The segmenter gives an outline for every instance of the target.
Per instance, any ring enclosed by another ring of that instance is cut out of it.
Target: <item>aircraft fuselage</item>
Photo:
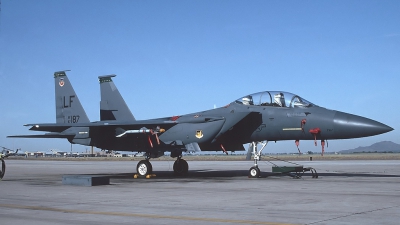
[[[158,135],[161,144],[156,143],[154,135],[148,135],[148,137],[133,136],[115,137],[115,129],[109,129],[107,133],[90,135],[93,143],[97,148],[136,151],[142,151],[146,149],[162,149],[169,152],[168,148],[176,148],[176,145],[184,145],[197,142],[202,151],[211,151],[220,150],[222,144],[229,151],[245,150],[240,145],[255,141],[306,140],[325,140],[359,138],[387,132],[393,129],[374,120],[316,106],[305,108],[293,108],[266,106],[246,105],[234,103],[224,107],[180,116],[143,121],[143,124],[156,124],[161,127],[165,126],[170,127]],[[146,127],[152,129],[155,127]]]

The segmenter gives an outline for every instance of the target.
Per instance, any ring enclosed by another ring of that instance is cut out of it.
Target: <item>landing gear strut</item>
[[[254,159],[254,166],[250,168],[248,177],[251,178],[258,178],[260,175],[260,170],[257,163],[261,156],[262,151],[265,147],[267,145],[268,141],[263,141],[265,142],[261,142],[262,146],[262,147],[258,152],[257,150],[257,146],[258,142],[252,142],[253,151]]]
[[[178,157],[176,161],[174,163],[173,168],[175,175],[179,176],[183,176],[183,175],[187,174],[189,168],[188,165],[187,161],[183,159],[180,157]]]

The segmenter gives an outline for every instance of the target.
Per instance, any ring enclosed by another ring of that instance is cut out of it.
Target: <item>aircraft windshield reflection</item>
[[[235,101],[236,103],[246,105],[265,106],[284,107],[291,108],[302,107],[300,108],[310,107],[315,105],[297,95],[288,92],[274,91],[264,91],[266,92],[261,92],[245,96]]]

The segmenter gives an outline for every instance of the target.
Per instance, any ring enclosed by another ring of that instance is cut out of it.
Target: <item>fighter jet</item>
[[[124,120],[108,120],[89,123],[87,118],[80,108],[75,106],[80,104],[75,94],[61,90],[67,87],[65,71],[54,73],[56,88],[61,94],[56,101],[57,123],[39,124],[28,124],[33,131],[45,131],[50,133],[42,135],[37,135],[33,137],[50,137],[67,138],[71,143],[97,147],[101,149],[140,152],[144,152],[146,159],[139,162],[136,169],[139,176],[146,176],[152,173],[152,165],[149,160],[164,155],[164,152],[171,152],[170,157],[177,158],[173,167],[175,174],[179,175],[186,174],[189,168],[187,163],[182,157],[182,152],[193,151],[213,151],[220,150],[226,153],[230,151],[245,151],[243,144],[252,143],[254,158],[254,164],[249,171],[249,177],[259,177],[260,171],[257,161],[268,141],[294,140],[297,142],[301,140],[320,140],[323,147],[326,140],[358,138],[376,135],[391,131],[393,128],[379,122],[359,116],[324,108],[316,105],[295,94],[282,91],[264,91],[242,97],[233,101],[224,107],[183,115],[144,120],[135,120],[133,116]],[[110,115],[116,115],[110,101],[108,107],[102,106],[104,110],[109,110],[104,118],[113,119]],[[262,143],[263,147],[258,152],[257,143]],[[29,137],[26,135],[20,135],[8,137]],[[104,78],[104,83],[109,78]]]

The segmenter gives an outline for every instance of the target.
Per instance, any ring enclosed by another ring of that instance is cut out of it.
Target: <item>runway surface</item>
[[[149,179],[132,179],[138,161],[52,161],[30,160],[6,160],[7,166],[5,177],[0,182],[0,224],[94,224],[221,224],[317,224],[400,224],[400,160],[344,161],[309,161],[296,163],[316,169],[320,175],[318,179],[314,179],[308,174],[299,179],[295,179],[288,176],[271,176],[271,165],[262,160],[259,164],[263,178],[251,179],[247,177],[248,170],[252,165],[252,161],[188,161],[190,171],[186,177],[174,177],[172,170],[173,161],[153,161],[153,169],[156,177]],[[87,187],[62,185],[62,176],[69,174],[106,174],[111,176],[111,185]]]

